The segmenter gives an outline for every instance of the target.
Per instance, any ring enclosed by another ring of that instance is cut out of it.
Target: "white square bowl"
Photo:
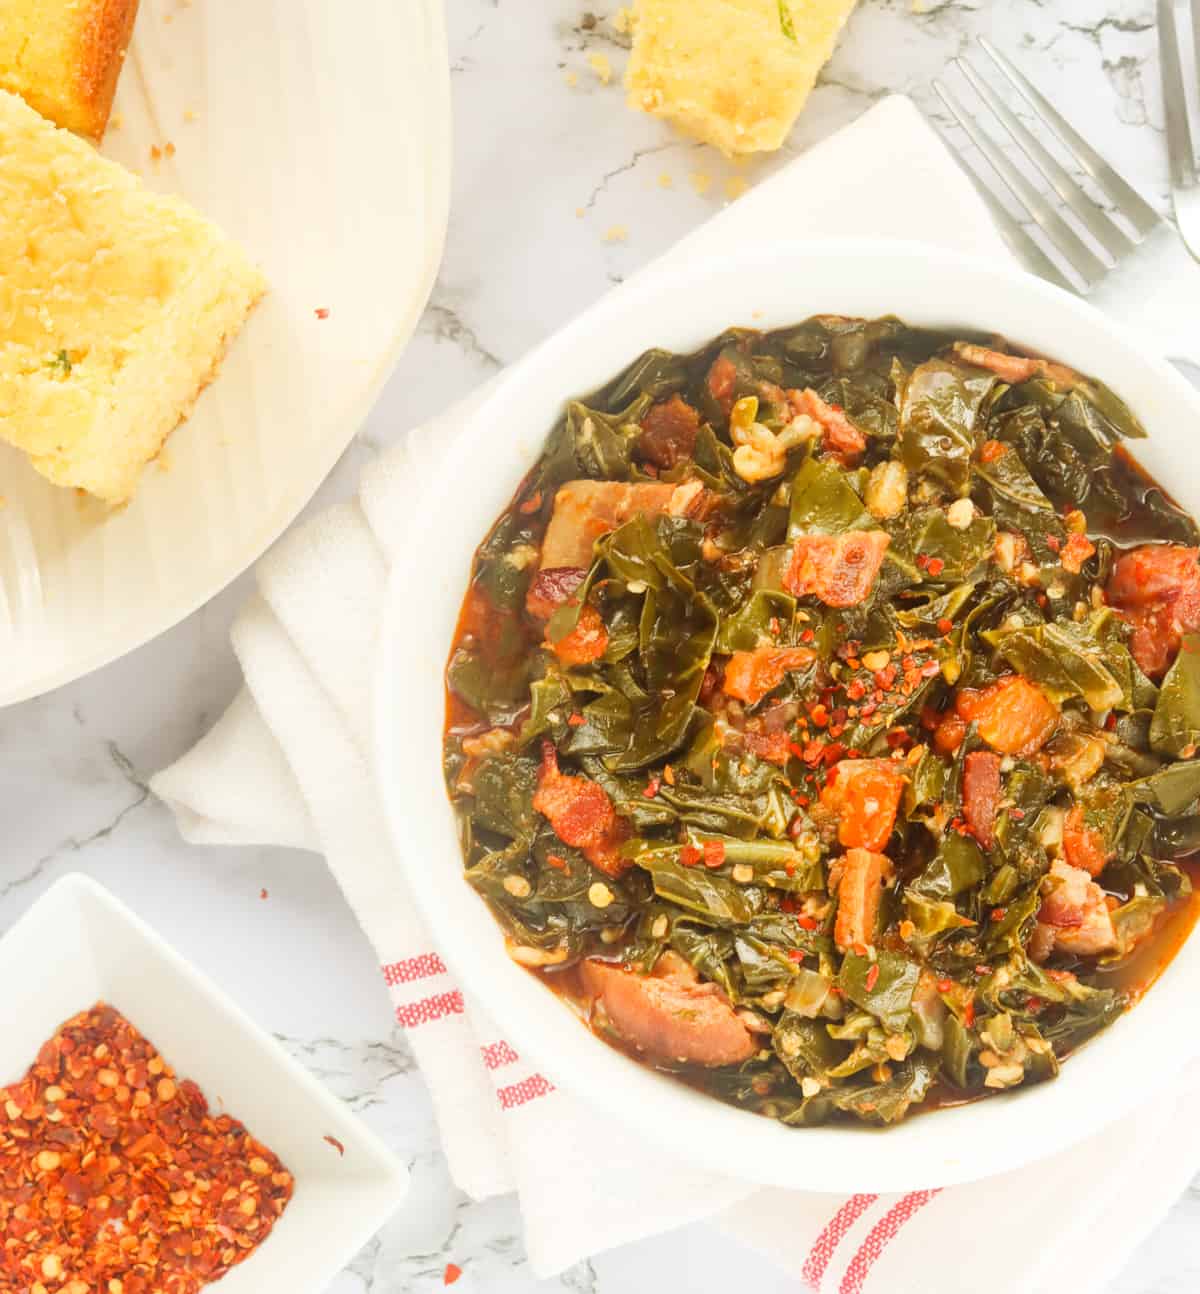
[[[365,1126],[229,999],[122,904],[89,877],[71,873],[52,886],[0,940],[0,983],[7,984],[0,1035],[0,1086],[22,1079],[41,1047],[66,1020],[101,999],[122,1013],[159,1051],[180,1077],[195,1080],[215,1112],[228,1112],[279,1156],[295,1181],[294,1196],[264,1243],[213,1287],[225,1294],[288,1294],[324,1288],[397,1208],[407,1191],[408,1171]],[[327,1135],[343,1143],[344,1155],[324,1139]]]

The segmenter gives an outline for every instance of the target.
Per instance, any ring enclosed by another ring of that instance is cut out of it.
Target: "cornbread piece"
[[[45,121],[16,96],[0,90],[0,436],[26,452],[37,470],[59,485],[78,487],[114,504],[131,497],[142,465],[153,457],[214,374],[225,347],[265,288],[264,280],[235,245],[183,201],[149,192],[129,171],[98,156],[90,146]]]
[[[633,22],[634,44],[625,82],[631,106],[670,119],[683,129],[729,154],[774,150],[780,146],[805,103],[821,68],[831,55],[839,33],[856,0],[637,0]]]
[[[138,0],[0,0],[0,87],[18,94],[39,112],[60,126],[97,140],[103,135],[138,8]]]

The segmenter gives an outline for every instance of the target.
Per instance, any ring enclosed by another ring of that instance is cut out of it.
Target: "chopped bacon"
[[[732,409],[733,399],[737,376],[737,369],[731,360],[724,355],[719,355],[710,368],[707,378],[709,392],[720,407],[728,415]]]
[[[664,470],[669,470],[682,460],[692,458],[700,423],[699,412],[675,393],[667,400],[654,404],[643,417],[640,425],[642,429],[637,441],[637,447],[642,457]]]
[[[1022,383],[1043,372],[1045,368],[1045,361],[1012,355],[975,344],[958,342],[952,347],[957,356],[966,363],[983,368],[996,374],[1009,384]]]
[[[782,580],[788,591],[799,597],[814,596],[830,607],[845,608],[861,604],[870,594],[891,538],[883,531],[851,531],[838,535],[804,535],[795,540],[792,557]]]
[[[1028,756],[1040,749],[1055,731],[1059,716],[1059,710],[1038,687],[1022,675],[1008,675],[980,691],[966,690],[957,694],[956,707],[959,716],[968,721],[975,720],[980,735],[987,744],[1002,754]]]
[[[677,486],[655,482],[631,484],[613,481],[576,480],[562,484],[555,496],[553,512],[543,540],[540,561],[541,568],[589,567],[593,559],[593,545],[597,539],[639,514],[654,516],[668,512]]]
[[[564,665],[571,666],[588,664],[602,657],[607,648],[609,639],[606,627],[598,611],[590,605],[584,605],[574,628],[559,640],[546,643]]]
[[[866,437],[846,416],[842,409],[827,404],[811,387],[802,390],[792,389],[787,392],[790,408],[794,415],[806,415],[818,423],[823,431],[823,446],[849,460],[855,459],[863,453],[866,447]]]
[[[750,705],[755,704],[781,683],[787,672],[804,668],[813,662],[817,654],[810,648],[781,648],[763,647],[748,651],[734,652],[725,666],[723,689],[726,694]]]
[[[1118,941],[1104,893],[1082,868],[1073,866],[1062,860],[1055,860],[1051,866],[1038,919],[1040,923],[1053,928],[1055,947],[1078,956],[1092,956],[1116,949]]]
[[[1103,834],[1086,825],[1084,808],[1076,803],[1066,815],[1063,826],[1063,850],[1067,863],[1086,872],[1093,877],[1098,876],[1107,863],[1107,851]]]
[[[1060,558],[1063,568],[1070,573],[1077,574],[1081,572],[1083,565],[1096,551],[1095,545],[1083,534],[1071,533],[1068,538],[1061,552]]]
[[[764,761],[782,767],[786,765],[790,755],[790,742],[787,732],[780,730],[759,733],[748,729],[742,736],[746,749]]]
[[[1122,555],[1115,564],[1106,591],[1109,600],[1133,628],[1130,648],[1140,667],[1150,676],[1156,678],[1164,673],[1176,656],[1183,633],[1200,629],[1200,566],[1197,562],[1198,548],[1164,544],[1143,546]]]
[[[717,984],[700,981],[694,969],[675,953],[667,952],[660,957],[651,975],[640,975],[591,958],[581,963],[581,979],[590,999],[600,1006],[610,1025],[621,1037],[655,1058],[712,1067],[736,1064],[751,1058],[758,1045]]]
[[[619,846],[624,836],[624,829],[606,792],[590,779],[561,773],[558,767],[556,749],[551,741],[542,742],[542,761],[538,774],[538,784],[532,801],[534,809],[548,819],[554,831],[564,843],[580,849],[589,862],[610,876],[617,877],[631,865],[619,853]]]
[[[902,765],[889,759],[841,760],[831,770],[820,796],[821,806],[838,816],[838,840],[844,847],[877,851],[883,848],[892,832],[905,781]]]
[[[535,619],[544,621],[549,619],[560,607],[568,603],[588,574],[584,567],[572,567],[540,568],[531,582],[526,597],[526,611]]]
[[[963,775],[963,804],[966,823],[973,836],[984,849],[991,850],[995,843],[995,820],[1000,794],[1000,757],[992,752],[972,752],[965,757]]]
[[[851,848],[835,866],[840,870],[837,885],[837,911],[834,933],[835,944],[843,950],[859,945],[872,945],[885,876],[891,873],[891,862],[886,856],[864,848]]]

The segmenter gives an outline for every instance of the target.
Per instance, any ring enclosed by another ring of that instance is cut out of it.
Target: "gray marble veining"
[[[420,327],[370,420],[311,506],[348,495],[368,456],[508,363],[710,215],[733,194],[891,91],[904,91],[937,115],[928,84],[982,32],[1015,57],[1157,205],[1167,210],[1167,172],[1151,0],[863,0],[788,147],[776,158],[737,166],[623,108],[620,80],[627,42],[605,21],[614,7],[563,0],[448,0],[455,115],[454,198],[445,261]],[[204,850],[182,844],[166,811],[145,794],[146,775],[188,747],[231,699],[239,678],[225,634],[251,583],[245,576],[186,622],[92,678],[5,712],[0,723],[0,798],[6,829],[0,872],[0,929],[6,928],[53,879],[74,868],[96,875],[209,973],[396,1148],[413,1173],[410,1203],[335,1281],[328,1294],[389,1294],[441,1290],[447,1261],[464,1269],[456,1289],[522,1294],[537,1290],[616,1294],[682,1289],[702,1294],[738,1287],[779,1294],[794,1284],[705,1225],[646,1241],[581,1263],[552,1282],[535,1282],[523,1260],[519,1215],[511,1198],[471,1204],[449,1182],[423,1082],[391,1017],[372,954],[319,858],[270,849]],[[1200,1287],[1200,1178],[1122,1272],[1114,1272],[1109,1294],[1184,1294]],[[602,54],[614,73],[606,84],[588,60]]]

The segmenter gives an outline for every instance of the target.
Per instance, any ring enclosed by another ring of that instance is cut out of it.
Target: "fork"
[[[1179,24],[1179,7],[1174,0],[1158,0],[1158,26],[1173,201],[1179,231],[1190,253],[1200,261],[1200,107],[1189,104],[1185,71],[1186,54]],[[1190,17],[1195,55],[1195,61],[1191,79],[1196,93],[1200,99],[1200,0],[1190,0]]]
[[[1044,178],[1064,205],[1062,209],[1021,170],[970,110],[940,79],[933,82],[933,89],[1020,209],[1035,223],[1044,240],[1038,239],[1009,211],[977,169],[951,145],[951,151],[984,198],[1001,231],[1020,259],[1035,273],[1081,295],[1087,295],[1162,222],[1159,215],[1131,184],[1113,169],[1011,61],[982,36],[978,42],[993,67],[1024,102],[1040,126],[1051,134],[1107,199],[1108,207],[1097,204],[966,57],[957,58],[953,63],[978,99],[1007,135],[1009,141]]]

